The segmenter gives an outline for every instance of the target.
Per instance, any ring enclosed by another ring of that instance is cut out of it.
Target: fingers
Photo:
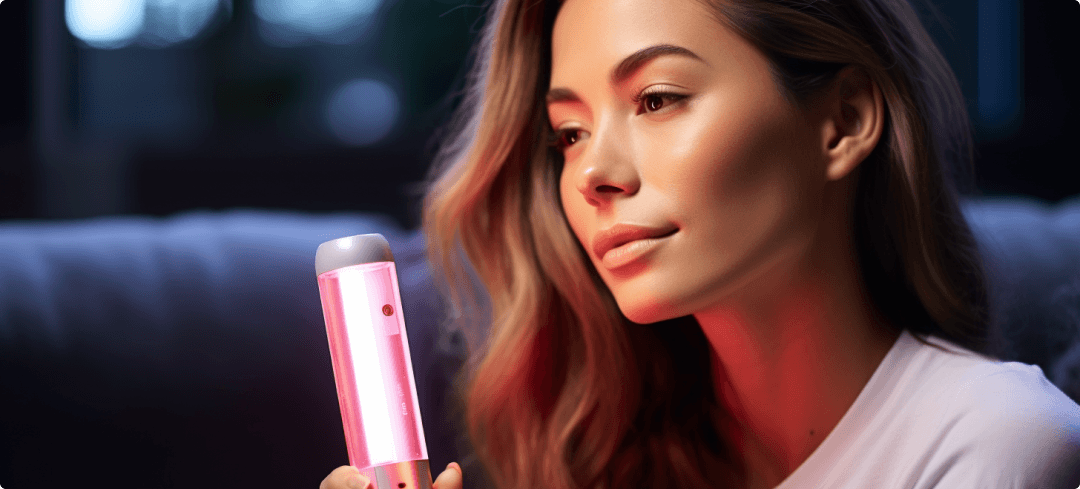
[[[320,484],[319,489],[374,489],[374,485],[353,466],[341,466],[332,471]],[[433,489],[463,489],[462,472],[460,466],[455,462],[451,462],[433,483]]]
[[[433,489],[461,489],[463,485],[461,467],[455,462],[451,462],[443,472],[438,476],[433,485]]]
[[[360,474],[359,470],[352,466],[341,466],[330,473],[320,484],[319,489],[373,489],[373,486],[367,478]]]

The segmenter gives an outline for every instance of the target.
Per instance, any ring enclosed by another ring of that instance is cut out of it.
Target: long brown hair
[[[491,5],[462,100],[437,155],[424,204],[423,222],[431,263],[441,274],[457,319],[453,325],[465,333],[469,360],[459,376],[462,411],[469,441],[494,484],[501,488],[741,487],[747,478],[737,451],[723,435],[731,419],[713,394],[708,344],[693,317],[671,319],[662,327],[634,324],[624,317],[567,224],[557,194],[561,155],[545,144],[550,132],[543,101],[550,75],[550,40],[559,2],[534,0],[498,0]],[[978,250],[962,214],[951,171],[971,169],[972,143],[964,103],[954,75],[905,0],[846,2],[827,0],[700,0],[718,20],[755,45],[770,61],[776,83],[788,100],[798,106],[831,82],[842,66],[860,65],[879,86],[886,106],[886,128],[876,149],[858,168],[855,233],[864,280],[875,304],[892,323],[922,335],[934,334],[976,351],[987,352],[988,298]]]

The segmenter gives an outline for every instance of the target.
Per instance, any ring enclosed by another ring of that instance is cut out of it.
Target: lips
[[[599,232],[593,240],[593,252],[598,259],[602,260],[609,251],[613,249],[634,241],[645,239],[665,237],[672,234],[678,230],[676,226],[648,227],[625,224],[617,224]]]

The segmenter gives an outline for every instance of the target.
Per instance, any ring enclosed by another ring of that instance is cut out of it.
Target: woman
[[[951,171],[972,161],[968,122],[956,80],[905,0],[828,1],[684,0],[505,0],[493,4],[472,80],[452,136],[446,139],[425,204],[425,228],[433,263],[442,267],[459,310],[470,311],[465,277],[476,271],[490,328],[468,328],[471,363],[463,374],[465,423],[482,470],[465,469],[467,479],[488,476],[497,488],[768,487],[1075,487],[1080,484],[1080,409],[1032,366],[996,360],[986,333],[990,312],[978,251],[959,208]],[[462,471],[452,466],[437,479],[438,489],[460,488]],[[343,466],[323,483],[338,488],[356,470]]]

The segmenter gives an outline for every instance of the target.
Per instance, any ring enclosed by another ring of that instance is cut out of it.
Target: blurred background
[[[486,0],[0,0],[0,296],[0,486],[57,487],[108,481],[109,487],[313,487],[334,467],[347,461],[311,262],[317,242],[346,234],[337,229],[391,229],[357,214],[343,217],[320,214],[336,211],[377,212],[409,230],[419,225],[419,187],[465,79],[465,62],[481,28]],[[912,0],[961,81],[977,141],[975,195],[1023,195],[1054,202],[1080,194],[1080,166],[1072,142],[1079,134],[1075,29],[1080,25],[1080,2],[1062,0]],[[1012,303],[1019,360],[1049,366],[1080,331],[1080,285],[1070,261],[1074,232],[1064,217],[989,210],[982,213],[983,235],[1001,239]],[[439,306],[422,260],[422,243],[395,241],[409,267],[401,274],[415,331],[427,331],[413,351],[433,351]],[[454,365],[413,353],[427,362],[425,392],[444,392]],[[433,463],[450,461],[449,442],[428,431]],[[191,213],[168,220],[136,218],[241,208],[305,212]],[[66,222],[96,216],[133,216],[125,219]],[[1071,357],[1080,366],[1079,339]]]
[[[405,226],[417,223],[417,209],[410,204],[409,184],[422,179],[433,152],[432,133],[450,113],[449,94],[464,80],[464,60],[481,24],[479,3],[448,0],[61,0],[36,2],[7,0],[0,3],[0,39],[4,52],[3,99],[0,104],[1,217],[8,218],[69,218],[124,214],[166,215],[190,209],[250,207],[320,211],[355,210],[386,212]]]
[[[418,197],[412,185],[422,179],[433,154],[436,129],[446,122],[463,82],[466,58],[482,24],[483,0],[3,0],[0,4],[0,44],[3,54],[0,107],[0,219],[50,219],[132,214],[168,215],[187,210],[247,207],[317,211],[357,210],[387,213],[408,229],[418,225]],[[1080,131],[1077,109],[1076,27],[1080,25],[1080,4],[1075,0],[951,0],[930,6],[916,0],[924,21],[953,66],[966,97],[977,138],[977,192],[983,194],[1024,194],[1053,202],[1080,192],[1080,171],[1071,142]]]

